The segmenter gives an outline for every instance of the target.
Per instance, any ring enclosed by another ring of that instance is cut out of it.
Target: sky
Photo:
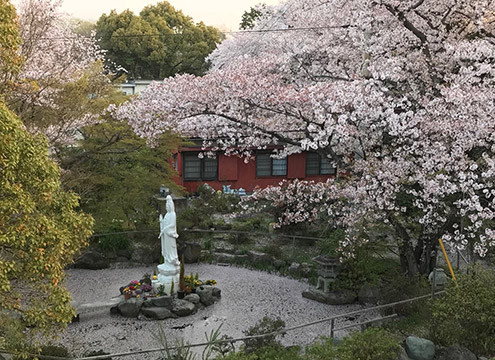
[[[203,21],[205,24],[217,27],[224,31],[233,31],[238,29],[242,14],[245,10],[249,10],[251,6],[261,3],[269,4],[269,5],[278,3],[282,0],[167,0],[171,5],[180,10],[186,15],[191,16],[195,22]],[[63,0],[61,10],[79,19],[95,21],[104,13],[108,14],[113,9],[120,13],[124,10],[129,9],[137,14],[147,5],[156,4],[159,0]]]

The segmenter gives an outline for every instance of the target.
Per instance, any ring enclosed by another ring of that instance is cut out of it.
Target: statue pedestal
[[[174,284],[174,292],[178,291],[179,281],[180,265],[175,265],[167,263],[157,265],[158,271],[157,280],[153,280],[152,283],[153,288],[157,290],[160,285],[162,285],[165,287],[164,291],[169,295],[171,295],[170,291],[171,289],[172,281]]]

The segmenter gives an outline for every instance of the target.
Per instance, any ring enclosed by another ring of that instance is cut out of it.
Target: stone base
[[[172,282],[174,283],[174,292],[178,291],[179,279],[180,265],[174,265],[166,263],[158,265],[158,274],[156,280],[152,280],[152,284],[153,288],[157,290],[160,285],[162,285],[165,287],[164,291],[170,295]]]
[[[348,291],[329,292],[329,293],[321,291],[316,289],[311,288],[303,291],[302,296],[309,299],[328,304],[334,305],[338,305],[351,304],[355,302],[356,298],[356,294],[352,292]]]

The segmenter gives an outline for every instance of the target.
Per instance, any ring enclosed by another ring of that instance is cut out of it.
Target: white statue
[[[161,213],[159,217],[160,223],[160,233],[159,237],[161,240],[161,252],[164,259],[164,264],[180,265],[179,263],[177,251],[176,240],[178,237],[176,226],[176,215],[173,200],[169,194],[166,198],[166,207],[167,213],[163,218]]]
[[[160,225],[160,231],[159,238],[161,241],[161,254],[163,255],[164,263],[157,266],[158,270],[158,274],[157,279],[152,281],[152,285],[156,289],[161,285],[163,285],[167,294],[170,294],[172,288],[172,284],[174,284],[174,290],[178,289],[180,265],[178,258],[176,240],[178,237],[176,226],[176,215],[173,200],[169,194],[166,198],[166,208],[167,212],[165,216],[159,215]]]

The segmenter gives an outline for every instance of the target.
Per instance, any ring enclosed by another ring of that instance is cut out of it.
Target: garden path
[[[265,316],[280,317],[288,327],[359,309],[361,305],[333,306],[319,303],[302,297],[300,293],[310,285],[303,282],[263,272],[230,266],[223,266],[204,264],[187,264],[185,268],[186,274],[198,272],[201,279],[216,279],[223,295],[220,301],[188,317],[158,321],[124,318],[118,315],[112,315],[107,311],[100,311],[81,315],[80,322],[69,324],[65,333],[61,334],[59,342],[68,348],[73,356],[81,356],[90,351],[102,350],[113,353],[156,348],[160,346],[152,335],[161,325],[171,340],[182,338],[191,343],[205,342],[205,332],[209,333],[222,324],[221,333],[234,337],[243,337],[243,331],[251,327]],[[66,284],[72,294],[74,302],[81,304],[108,300],[118,295],[120,287],[132,280],[140,279],[145,273],[152,273],[154,266],[96,270],[72,269],[67,271],[68,276]],[[303,345],[313,342],[316,337],[328,335],[328,324],[320,324],[290,332],[281,340],[284,345]],[[364,318],[336,321],[336,328],[351,321],[361,322]],[[141,358],[152,359],[159,358],[158,354],[148,355]],[[132,356],[121,359],[137,359],[140,357]]]

